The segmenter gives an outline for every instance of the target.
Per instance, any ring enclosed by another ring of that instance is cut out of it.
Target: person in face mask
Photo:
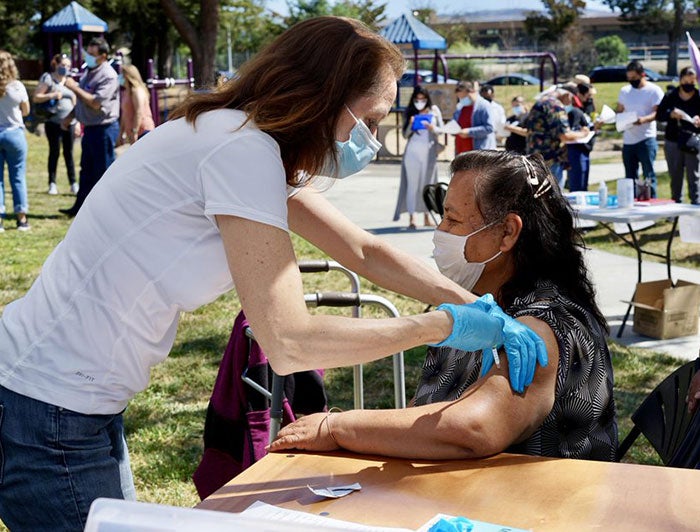
[[[422,190],[429,184],[437,182],[437,156],[441,146],[438,141],[438,135],[434,132],[435,126],[444,126],[442,115],[438,106],[432,104],[429,90],[417,85],[414,89],[410,102],[405,111],[402,132],[407,141],[402,159],[401,178],[396,209],[393,220],[398,221],[402,213],[407,212],[409,216],[409,229],[416,229],[416,214],[423,213],[423,221],[425,226],[434,225],[428,213],[422,197]]]
[[[514,373],[514,386],[521,390],[531,382],[536,360],[546,357],[543,341],[526,325],[499,313],[495,305],[476,306],[477,297],[418,258],[387,245],[382,239],[356,226],[320,195],[318,173],[342,179],[366,167],[380,148],[375,132],[391,110],[405,62],[399,49],[356,19],[317,16],[292,26],[240,68],[238,77],[213,92],[193,94],[158,127],[121,154],[88,196],[65,236],[46,261],[33,287],[20,299],[6,305],[0,321],[0,404],[4,406],[0,442],[4,457],[0,499],[0,520],[12,530],[83,530],[90,503],[97,497],[135,498],[121,415],[133,395],[147,386],[152,367],[165,359],[174,343],[181,312],[194,310],[233,289],[273,370],[282,375],[306,369],[347,366],[368,362],[428,342],[472,349],[502,346],[523,370]],[[312,314],[307,309],[291,231],[372,283],[433,305],[448,304],[440,310],[390,319],[368,319]],[[63,475],[56,474],[56,455],[67,458],[59,463]]]
[[[460,459],[487,456],[503,451],[557,457],[614,461],[618,444],[611,359],[606,340],[608,332],[606,321],[596,304],[594,291],[582,252],[585,244],[574,223],[572,212],[541,155],[527,157],[509,152],[482,150],[458,155],[451,164],[452,175],[445,203],[445,215],[434,236],[434,257],[441,272],[462,286],[484,296],[480,302],[485,307],[495,301],[511,316],[535,330],[546,343],[549,365],[537,368],[533,382],[524,395],[513,392],[505,378],[513,362],[503,359],[500,369],[493,365],[490,350],[471,352],[445,347],[429,348],[412,407],[402,410],[366,410],[327,414],[312,414],[282,429],[271,447],[272,452],[295,448],[316,451],[342,450],[415,459]]]
[[[81,143],[80,184],[74,204],[68,208],[58,210],[69,217],[74,217],[93,188],[115,159],[115,148],[119,130],[119,90],[118,75],[108,62],[109,45],[104,38],[94,38],[89,41],[84,59],[87,67],[78,83],[68,76],[64,85],[78,96],[74,110],[62,121],[62,126],[67,129],[74,118],[83,125],[83,135]]]
[[[62,122],[72,111],[76,103],[76,97],[74,92],[66,87],[66,81],[71,69],[71,59],[65,54],[57,54],[52,59],[50,65],[50,71],[43,74],[33,95],[32,100],[34,104],[55,105],[55,110],[46,121],[44,127],[49,146],[48,167],[48,195],[58,195],[56,180],[58,161],[62,147],[63,153],[70,189],[73,194],[77,193],[78,187],[73,156],[73,148],[75,136],[75,120],[66,128],[61,127]]]
[[[623,146],[622,155],[626,178],[637,181],[640,164],[642,168],[643,177],[649,182],[651,189],[651,197],[655,199],[657,192],[657,180],[653,164],[656,158],[658,147],[656,136],[656,111],[664,95],[663,90],[653,83],[647,80],[643,65],[637,61],[631,61],[626,68],[626,74],[629,84],[620,89],[616,112],[624,112],[635,113],[637,120],[623,132]]]
[[[142,136],[153,130],[155,126],[150,106],[150,96],[147,88],[137,68],[133,65],[123,65],[118,77],[120,85],[123,89],[121,100],[121,107],[120,130],[118,140],[118,145],[125,143],[132,144]]]
[[[684,200],[684,172],[687,180],[687,194],[692,204],[700,204],[700,181],[698,155],[697,147],[692,145],[691,139],[700,132],[700,97],[697,87],[697,74],[692,67],[684,67],[680,73],[680,85],[666,94],[659,105],[656,115],[657,121],[667,123],[664,132],[664,153],[671,180],[671,196],[673,200],[679,203]]]
[[[490,102],[479,95],[479,82],[465,81],[460,81],[455,89],[458,102],[453,118],[463,128],[455,137],[455,155],[474,149],[496,149],[496,138],[493,114]]]
[[[585,143],[579,142],[566,142],[568,170],[568,180],[569,190],[572,192],[588,190],[588,185],[590,166],[590,154],[594,145],[594,137]],[[575,105],[578,94],[578,85],[574,83],[568,83],[564,85],[572,92],[572,102],[565,107],[570,131],[575,132],[590,131],[594,126],[589,116],[584,113],[582,109]]]
[[[526,149],[527,130],[523,125],[528,113],[528,108],[523,97],[519,95],[513,98],[511,102],[511,110],[512,114],[506,119],[506,123],[503,128],[508,134],[505,141],[505,150],[525,155]]]

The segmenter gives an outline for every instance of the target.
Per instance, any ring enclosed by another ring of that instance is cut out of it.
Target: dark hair
[[[388,71],[397,79],[401,76],[406,62],[398,48],[357,20],[339,17],[324,16],[305,20],[287,30],[240,68],[237,77],[210,93],[192,95],[170,115],[172,119],[184,117],[193,125],[199,115],[208,111],[226,108],[243,110],[259,129],[269,134],[279,144],[288,184],[295,186],[303,181],[305,173],[314,175],[323,167],[327,154],[335,154],[335,138],[337,122],[345,105],[360,97],[379,94],[384,77]]]
[[[480,86],[480,94],[482,95],[492,93],[494,93],[494,89],[492,85],[488,84],[485,84]]]
[[[689,75],[693,75],[697,76],[697,73],[694,68],[690,67],[691,66],[687,66],[683,68],[682,68],[679,74],[679,79],[685,76]]]
[[[478,174],[475,183],[476,204],[486,224],[504,219],[507,214],[515,212],[522,220],[523,226],[518,240],[513,249],[515,265],[513,277],[506,282],[497,296],[505,308],[511,305],[516,297],[524,296],[531,292],[537,281],[551,281],[572,301],[590,310],[604,330],[609,331],[606,321],[595,301],[595,292],[585,264],[582,252],[585,248],[583,238],[575,225],[572,210],[540,154],[524,156],[512,152],[491,150],[477,150],[459,154],[450,165],[451,174],[471,170]]]
[[[641,62],[634,60],[629,63],[626,67],[626,71],[629,72],[633,72],[631,71],[638,73],[640,76],[645,74],[644,68]]]
[[[581,84],[577,84],[577,89],[579,94],[581,95],[585,95],[589,93],[591,86],[587,84],[579,83]]]
[[[404,113],[404,121],[402,129],[405,136],[407,128],[410,122],[411,117],[419,113],[419,112],[414,105],[414,100],[418,94],[427,97],[426,108],[430,108],[433,104],[429,91],[425,88],[419,85],[415,87],[411,96],[410,102],[406,109]]]
[[[108,55],[110,51],[109,45],[105,39],[101,37],[94,37],[88,42],[88,47],[93,46],[97,47],[100,54]]]

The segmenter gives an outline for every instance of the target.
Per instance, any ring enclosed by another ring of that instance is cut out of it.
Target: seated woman
[[[606,342],[607,324],[596,304],[593,289],[582,254],[583,241],[574,224],[571,211],[540,155],[526,157],[511,152],[474,151],[461,154],[451,164],[452,179],[445,202],[445,216],[434,236],[436,264],[444,274],[476,294],[488,294],[476,303],[487,310],[493,297],[506,312],[534,330],[545,341],[549,365],[538,368],[531,386],[523,393],[516,393],[508,384],[508,363],[503,356],[500,367],[494,367],[492,353],[460,351],[447,347],[430,348],[412,408],[391,411],[365,410],[309,415],[282,429],[270,448],[271,452],[291,448],[325,451],[341,448],[357,452],[418,459],[475,458],[506,451],[545,456],[613,461],[618,444],[611,361]]]

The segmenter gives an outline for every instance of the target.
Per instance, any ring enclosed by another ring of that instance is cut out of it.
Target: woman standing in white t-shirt
[[[533,378],[536,357],[544,363],[544,344],[530,329],[488,305],[458,305],[477,298],[421,260],[393,248],[353,224],[325,200],[311,184],[318,173],[341,179],[360,170],[374,157],[380,145],[373,135],[392,107],[405,61],[397,48],[356,20],[323,16],[301,22],[280,36],[239,70],[239,77],[211,93],[194,95],[171,119],[137,142],[111,166],[91,192],[63,240],[47,259],[37,280],[24,297],[7,305],[0,321],[0,442],[4,455],[0,499],[0,519],[13,530],[82,530],[90,504],[96,497],[135,498],[121,415],[133,395],[147,386],[151,367],[166,358],[173,344],[180,313],[195,309],[234,287],[258,341],[277,373],[359,364],[428,342],[471,350],[503,345],[513,361],[514,387],[519,390]],[[371,282],[432,304],[456,303],[438,311],[391,319],[359,319],[308,313],[289,230],[295,232]]]
[[[0,203],[0,232],[5,230],[1,219],[5,217],[4,190],[4,164],[8,165],[9,180],[12,192],[14,212],[17,218],[17,230],[26,231],[30,229],[27,219],[28,205],[26,178],[27,143],[24,128],[23,117],[29,114],[29,101],[26,89],[18,79],[18,72],[11,55],[4,50],[0,50],[0,195],[2,199]]]

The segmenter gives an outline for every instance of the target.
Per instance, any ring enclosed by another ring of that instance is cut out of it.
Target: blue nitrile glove
[[[548,360],[545,343],[535,332],[525,325],[504,313],[502,309],[496,304],[491,294],[486,294],[472,304],[493,316],[500,318],[504,323],[502,333],[504,340],[504,345],[509,365],[509,377],[512,388],[518,393],[522,393],[525,387],[529,386],[533,379],[537,362],[543,367],[547,366]],[[494,359],[485,352],[482,357],[482,367],[481,376],[485,375],[491,368]]]
[[[442,518],[432,525],[428,532],[471,532],[474,527],[473,523],[464,517],[453,517],[449,518]]]
[[[504,345],[502,331],[504,325],[502,318],[490,314],[474,304],[464,304],[458,305],[445,303],[438,306],[436,310],[444,310],[450,313],[453,319],[452,333],[442,342],[430,345],[438,347],[446,346],[466,351],[490,350],[492,347]]]

